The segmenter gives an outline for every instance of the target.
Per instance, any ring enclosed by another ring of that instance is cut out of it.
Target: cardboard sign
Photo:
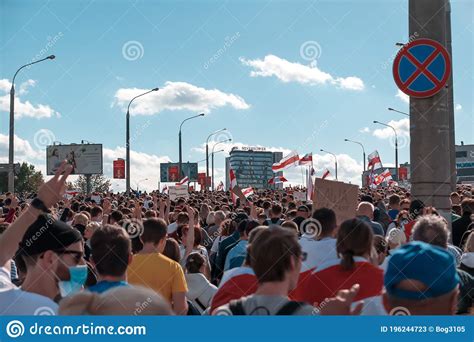
[[[188,199],[189,197],[188,186],[186,185],[179,185],[175,186],[169,186],[168,190],[169,198],[174,201],[178,198],[183,197],[181,198]]]
[[[358,186],[335,181],[327,180],[316,178],[314,187],[313,200],[313,209],[326,207],[335,211],[338,225],[339,225],[344,221],[355,217],[358,201]]]
[[[306,196],[306,192],[300,191],[294,191],[293,194],[295,201],[300,201],[302,202],[307,200]]]

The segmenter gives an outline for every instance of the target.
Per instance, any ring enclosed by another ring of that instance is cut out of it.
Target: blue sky
[[[36,58],[55,53],[57,58],[21,71],[17,78],[16,161],[26,160],[44,169],[45,144],[55,141],[70,143],[85,140],[104,144],[104,173],[111,177],[111,160],[124,156],[125,124],[125,108],[129,98],[143,90],[158,87],[163,88],[158,93],[138,99],[132,109],[131,131],[132,141],[132,187],[142,178],[141,187],[156,188],[159,162],[178,159],[177,133],[180,121],[203,110],[208,116],[187,122],[183,129],[185,159],[195,161],[203,159],[202,144],[210,132],[225,127],[230,131],[216,140],[231,137],[236,144],[257,145],[288,151],[295,149],[301,154],[313,151],[318,172],[333,166],[332,157],[319,153],[320,147],[335,153],[340,157],[339,174],[343,180],[357,182],[362,166],[360,146],[344,142],[344,138],[361,141],[369,154],[376,148],[385,164],[394,163],[393,143],[390,131],[374,125],[372,121],[392,122],[400,130],[400,162],[409,161],[408,121],[401,115],[386,110],[387,106],[408,112],[408,103],[398,92],[391,74],[391,62],[397,51],[395,43],[408,41],[408,1],[142,1],[22,1],[2,0],[0,6],[0,161],[5,162],[7,156],[9,85],[16,68]],[[452,1],[453,43],[457,142],[473,143],[474,122],[472,113],[474,12],[472,1]],[[224,153],[216,156],[217,180],[224,177]],[[301,181],[299,169],[288,173],[292,182]],[[123,189],[124,181],[115,181],[116,189]],[[224,144],[226,151],[233,144]]]

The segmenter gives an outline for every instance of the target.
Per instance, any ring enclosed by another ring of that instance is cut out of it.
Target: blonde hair
[[[73,219],[73,223],[76,224],[80,224],[86,226],[87,226],[88,222],[91,219],[83,212],[76,214]]]
[[[162,296],[151,290],[143,287],[135,286],[120,286],[109,290],[101,294],[85,291],[79,293],[73,296],[64,298],[59,304],[59,315],[115,315],[119,316],[124,315],[173,315],[170,305]]]
[[[470,252],[474,252],[474,231],[472,231],[468,236],[465,243],[464,248],[464,252],[468,253]]]

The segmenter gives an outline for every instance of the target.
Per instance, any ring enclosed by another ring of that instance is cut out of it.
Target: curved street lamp
[[[211,187],[213,191],[214,189],[214,154],[215,154],[214,150],[216,146],[223,143],[232,141],[232,139],[230,138],[225,140],[220,141],[213,145],[212,152],[211,151],[212,159],[212,185]]]
[[[322,149],[319,150],[322,152],[324,152],[330,154],[334,157],[335,161],[335,175],[337,181],[338,179],[338,167],[337,158],[336,154],[333,153]]]
[[[388,124],[380,122],[376,120],[374,120],[373,123],[382,125],[388,127],[392,129],[395,135],[395,180],[398,181],[398,166],[398,138],[396,129],[392,126]]]
[[[209,139],[214,135],[223,131],[226,131],[227,129],[228,128],[224,128],[213,132],[210,134],[209,135],[206,140],[206,189],[208,189],[207,182],[207,180],[209,176],[209,152],[208,147]]]
[[[362,149],[363,153],[363,161],[364,173],[366,170],[366,165],[365,167],[366,160],[366,156],[365,149],[362,143],[348,139],[344,139],[344,141],[349,142],[350,142],[360,145]]]
[[[144,93],[138,95],[131,99],[128,105],[126,116],[126,194],[129,195],[130,193],[130,114],[129,110],[131,105],[134,100],[140,97],[155,91],[159,91],[159,88],[154,88]]]
[[[204,113],[200,113],[200,114],[189,117],[182,121],[179,128],[179,170],[180,180],[184,175],[182,171],[182,127],[184,123],[185,122],[192,119],[204,116],[206,115]]]
[[[14,193],[14,109],[15,93],[15,89],[14,85],[15,83],[15,79],[20,70],[24,68],[41,62],[47,60],[51,60],[55,59],[55,55],[51,55],[44,58],[24,65],[19,68],[15,73],[13,77],[12,82],[10,93],[10,116],[9,121],[10,119],[9,128],[9,158],[8,165],[9,163],[8,172],[8,191]]]

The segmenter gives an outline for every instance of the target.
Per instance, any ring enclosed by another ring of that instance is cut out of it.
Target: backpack
[[[306,303],[302,302],[294,301],[289,301],[278,310],[275,314],[276,315],[292,315]],[[237,300],[234,300],[230,301],[229,305],[229,309],[234,316],[239,315],[246,315],[245,310],[244,312],[243,304],[241,299]]]

